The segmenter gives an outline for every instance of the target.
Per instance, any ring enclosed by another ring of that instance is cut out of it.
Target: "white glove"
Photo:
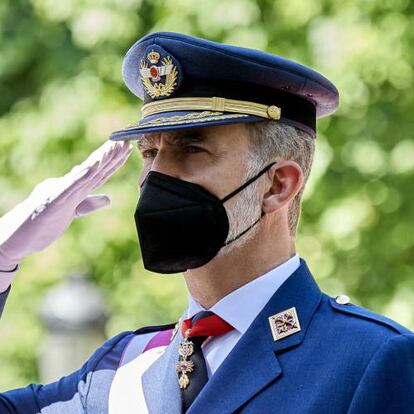
[[[110,198],[105,195],[87,195],[102,184],[124,164],[132,151],[133,147],[128,141],[118,142],[107,141],[90,155],[83,163],[74,167],[70,172],[59,178],[49,178],[37,185],[27,199],[0,218],[0,270],[7,271],[14,269],[25,257],[44,249],[64,233],[74,219],[79,216],[85,215],[110,204]],[[0,277],[0,293],[2,290]]]

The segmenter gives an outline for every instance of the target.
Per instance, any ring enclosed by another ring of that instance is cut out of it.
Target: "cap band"
[[[144,118],[155,114],[176,111],[212,111],[251,115],[274,120],[279,120],[281,116],[281,109],[275,105],[266,105],[254,102],[248,101],[229,99],[221,97],[196,97],[192,98],[188,97],[176,98],[165,99],[148,103],[143,106],[141,111]]]

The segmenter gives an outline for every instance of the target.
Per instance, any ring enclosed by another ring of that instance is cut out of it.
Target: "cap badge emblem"
[[[153,50],[152,50],[147,54],[146,58],[141,59],[140,66],[140,76],[144,87],[149,96],[154,99],[162,97],[168,97],[174,92],[177,86],[178,72],[177,66],[173,62],[171,56],[164,57],[161,61],[161,65],[159,65],[161,54]]]
[[[295,307],[292,307],[274,315],[269,317],[269,321],[274,340],[276,341],[300,331],[301,329]]]

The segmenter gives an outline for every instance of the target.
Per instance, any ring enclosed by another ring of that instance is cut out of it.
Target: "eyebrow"
[[[137,140],[137,145],[138,149],[148,148],[155,138],[155,135],[153,134],[142,134],[138,141]]]
[[[202,142],[206,140],[206,136],[198,131],[179,131],[172,135],[167,136],[167,140],[171,142],[174,145],[182,145],[190,143],[198,143]],[[149,134],[142,134],[140,138],[137,143],[137,147],[140,149],[147,148],[152,145],[153,145],[156,138],[158,134],[153,134],[147,133]]]

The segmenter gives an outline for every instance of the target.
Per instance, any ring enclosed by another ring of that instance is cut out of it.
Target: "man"
[[[142,119],[136,124],[111,135],[112,142],[104,145],[64,177],[45,181],[25,201],[1,219],[0,262],[1,298],[3,305],[19,263],[28,255],[44,248],[63,233],[73,219],[110,203],[105,195],[88,196],[89,192],[107,180],[126,161],[131,150],[128,140],[136,140],[144,161],[141,183],[142,190],[135,218],[145,268],[162,273],[184,272],[190,303],[177,324],[142,328],[134,332],[124,332],[104,343],[80,370],[51,385],[27,387],[0,395],[0,413],[212,413],[414,413],[414,333],[392,320],[350,303],[345,294],[333,298],[320,291],[304,260],[295,253],[295,234],[300,208],[300,198],[309,174],[314,150],[316,118],[335,112],[338,102],[338,91],[327,79],[312,70],[291,61],[259,51],[228,46],[174,33],[154,33],[139,40],[126,55],[123,68],[125,84],[144,102]]]

